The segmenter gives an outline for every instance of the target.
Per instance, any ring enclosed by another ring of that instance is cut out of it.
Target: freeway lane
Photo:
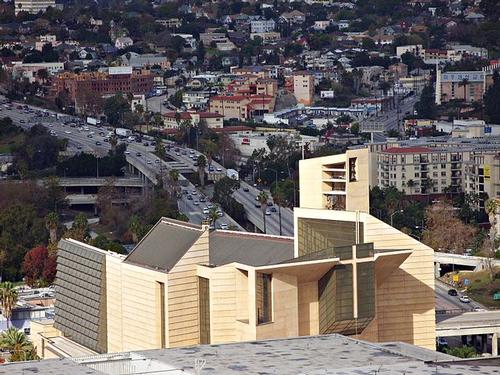
[[[42,116],[42,109],[30,106],[28,106],[32,111],[16,108],[19,104],[13,103],[10,110],[2,105],[0,112],[0,117],[10,117],[16,125],[26,129],[38,123],[55,132],[58,138],[67,138],[69,148],[76,151],[81,151],[90,152],[102,156],[106,155],[110,149],[109,143],[104,141],[105,136],[100,136],[99,132],[108,133],[104,128],[98,128],[87,124],[89,131],[63,124],[65,120],[80,121],[82,120],[65,115],[59,119],[52,116],[57,114],[54,112],[46,111],[50,116]],[[168,173],[168,164],[160,161],[153,153],[155,147],[149,146],[145,146],[141,143],[133,142],[127,144],[127,159],[141,166],[141,170],[147,171],[154,176],[161,174],[163,172]],[[191,222],[199,224],[205,217],[202,211],[204,206],[197,206],[189,202],[185,204],[179,202],[178,205],[182,212],[188,217]],[[224,216],[217,220],[217,226],[224,224],[231,227],[235,227],[241,230],[245,230],[229,216],[224,213]],[[190,182],[187,186],[190,190],[195,190],[195,188]],[[6,100],[1,95],[0,100]],[[97,141],[101,145],[96,145]],[[142,156],[137,156],[138,152]]]
[[[248,219],[263,231],[263,217],[262,208],[255,207],[256,202],[255,198],[261,191],[242,180],[240,180],[241,187],[232,196],[244,206]],[[167,153],[169,157],[173,159],[189,166],[194,170],[198,169],[194,165],[194,161],[190,157],[190,152],[194,152],[196,156],[200,152],[187,148],[179,148],[179,152],[176,152],[172,149]],[[292,210],[288,208],[281,208],[282,235],[287,236],[293,236],[293,227],[294,223]],[[271,212],[271,215],[266,215],[266,230],[267,234],[280,235],[279,224],[279,217],[278,212]],[[226,168],[212,160],[212,166],[216,172],[226,175]],[[209,173],[208,166],[205,173]],[[270,198],[269,201],[273,201],[269,193]],[[247,192],[243,191],[246,189],[250,190]]]

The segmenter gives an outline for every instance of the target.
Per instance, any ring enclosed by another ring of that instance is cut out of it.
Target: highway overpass
[[[488,258],[473,256],[468,256],[456,254],[445,253],[439,252],[435,252],[434,255],[435,270],[435,274],[436,278],[441,277],[441,265],[453,265],[459,267],[466,267],[472,270],[477,271],[483,270],[487,268],[489,260]],[[494,260],[494,259],[490,261],[496,266],[500,266],[500,260]]]
[[[454,316],[437,316],[436,333],[436,337],[451,337],[462,336],[463,343],[466,343],[467,337],[470,336],[472,340],[474,346],[478,337],[481,337],[481,345],[485,348],[488,339],[488,335],[492,335],[492,340],[491,344],[493,357],[498,355],[498,338],[500,331],[500,311],[485,311],[483,312],[468,312]]]

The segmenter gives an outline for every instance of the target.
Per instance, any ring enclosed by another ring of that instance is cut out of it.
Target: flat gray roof
[[[269,375],[280,374],[323,375],[327,374],[348,375],[471,375],[475,374],[487,375],[500,373],[500,361],[498,357],[473,360],[461,360],[442,353],[398,342],[394,343],[374,344],[335,334],[329,335],[215,345],[205,345],[181,348],[140,351],[128,353],[107,354],[74,359],[75,363],[65,360],[51,360],[23,363],[15,363],[0,367],[0,374],[18,375],[34,373],[56,375],[77,374],[102,374],[90,369],[95,366],[108,374],[155,374],[166,373],[176,375],[195,375],[195,362],[204,363],[199,375],[246,375],[250,374]],[[27,368],[37,369],[28,373]]]

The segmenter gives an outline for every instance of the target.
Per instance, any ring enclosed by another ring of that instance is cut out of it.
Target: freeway
[[[68,120],[81,123],[80,119],[65,115],[57,117],[57,113],[32,106],[22,107],[17,102],[10,105],[3,105],[0,109],[0,116],[11,118],[15,124],[25,129],[29,128],[35,124],[40,124],[50,129],[57,138],[68,138],[68,150],[89,152],[99,156],[105,156],[110,149],[109,143],[104,141],[107,133],[106,129],[87,125],[79,127],[72,127],[63,123]],[[127,142],[127,161],[135,166],[150,177],[155,182],[156,177],[168,171],[168,164],[160,160],[153,154],[154,148],[153,146],[135,142]],[[179,209],[194,223],[200,223],[206,216],[203,212],[203,206],[196,205],[192,202],[178,202]],[[228,215],[224,214],[217,221],[218,227],[234,227],[242,231],[244,229]],[[192,191],[196,189],[190,182],[185,186]],[[0,96],[0,101],[5,101],[4,97]],[[206,205],[211,204],[207,199]]]
[[[236,200],[244,206],[248,218],[251,222],[262,230],[264,229],[263,220],[263,209],[260,207],[256,207],[256,197],[260,192],[260,190],[240,179],[240,188],[232,195]],[[173,159],[189,166],[194,170],[198,169],[194,164],[196,157],[199,153],[188,148],[179,148],[179,152],[171,149],[166,154]],[[287,208],[281,208],[281,225],[282,227],[281,234],[285,236],[293,236],[294,221],[292,209]],[[266,222],[266,234],[280,235],[279,215],[277,206],[275,212],[271,211],[272,205],[267,209]],[[212,161],[213,171],[209,171],[208,166],[205,172],[226,174],[226,169],[219,163]],[[271,196],[268,202],[274,203]],[[189,156],[194,155],[194,157]]]
[[[473,311],[476,309],[481,309],[484,307],[473,301],[470,303],[464,303],[460,302],[459,298],[461,294],[460,293],[456,296],[452,296],[448,294],[448,290],[452,288],[444,283],[436,279],[435,282],[436,311],[445,311],[458,312],[461,310],[465,312],[469,311]]]

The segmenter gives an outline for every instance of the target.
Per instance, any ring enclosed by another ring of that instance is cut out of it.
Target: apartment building
[[[485,201],[489,198],[500,198],[500,149],[495,150],[473,151],[468,153],[468,160],[464,163],[463,182],[463,191],[470,194],[474,194],[478,196],[478,207],[484,208]]]
[[[314,91],[314,84],[315,80],[313,75],[306,72],[295,72],[293,75],[293,92],[296,99],[298,103],[306,105],[311,105],[313,101]]]
[[[241,121],[245,121],[259,115],[272,112],[274,111],[275,98],[268,95],[218,95],[210,98],[210,105],[209,103],[210,112],[221,114],[226,119],[236,119]]]
[[[17,16],[19,12],[24,11],[32,14],[36,14],[42,11],[42,12],[46,11],[48,7],[55,7],[56,5],[55,0],[15,0],[14,4],[15,8],[15,15]]]
[[[196,126],[201,122],[199,121],[204,121],[207,127],[211,129],[222,128],[224,116],[217,113],[207,112],[190,112],[168,112],[163,115],[164,123],[164,127],[167,129],[178,129],[181,123],[186,122],[192,126]]]
[[[481,101],[486,91],[493,83],[492,77],[493,69],[486,69],[479,71],[454,71],[442,72],[439,68],[436,74],[436,86],[435,101],[437,105],[453,100],[464,100],[469,103],[476,101]]]
[[[251,21],[250,24],[250,32],[253,33],[267,33],[272,32],[275,30],[276,24],[274,20],[270,19],[271,20],[259,20]]]
[[[119,92],[123,93],[142,94],[148,93],[153,89],[154,75],[148,70],[135,70],[131,67],[112,67],[106,72],[86,72],[80,73],[64,72],[55,77],[52,86],[52,94],[55,98],[59,92],[67,91],[71,99],[75,102],[75,106],[80,106],[77,102],[78,94],[84,91],[89,91],[97,95],[104,96],[108,96],[113,95]]]
[[[391,147],[377,153],[377,180],[374,185],[384,188],[392,186],[410,195],[431,194],[441,194],[455,192],[461,192],[463,187],[462,181],[463,161],[464,156],[462,151],[448,148],[439,148],[420,146],[413,147]]]

